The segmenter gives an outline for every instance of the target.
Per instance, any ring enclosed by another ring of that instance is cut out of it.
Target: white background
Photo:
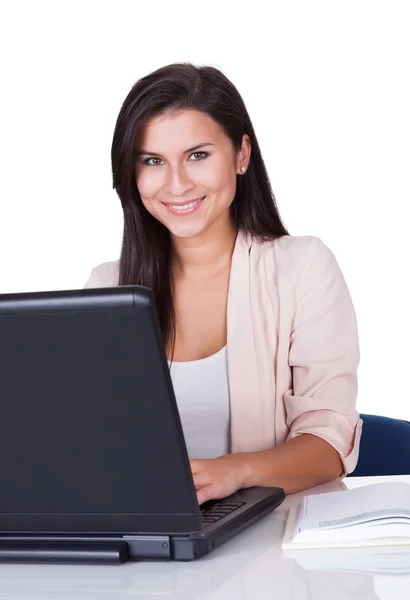
[[[0,292],[73,288],[82,287],[94,265],[119,257],[122,229],[122,215],[119,201],[111,189],[110,148],[115,119],[126,95],[136,79],[169,62],[186,61],[219,67],[233,82],[243,96],[256,131],[285,224],[293,235],[317,234],[335,253],[349,286],[357,312],[362,353],[358,410],[410,419],[409,364],[410,358],[409,271],[410,241],[408,237],[410,141],[410,3],[405,0],[291,1],[126,1],[42,1],[0,0]]]

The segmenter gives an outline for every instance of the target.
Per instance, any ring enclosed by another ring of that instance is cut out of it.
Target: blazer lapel
[[[259,383],[256,352],[252,320],[250,285],[250,253],[252,244],[250,239],[244,234],[239,232],[237,238],[232,259],[228,297],[227,318],[227,352],[231,418],[231,453],[262,449],[257,440],[262,440],[261,423],[261,414],[258,407],[259,389]]]

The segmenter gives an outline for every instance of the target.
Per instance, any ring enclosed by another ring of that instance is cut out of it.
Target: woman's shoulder
[[[86,288],[109,287],[113,287],[118,285],[119,279],[119,260],[115,261],[111,261],[103,263],[93,268],[91,272],[90,276],[84,287]]]
[[[284,235],[275,239],[266,241],[262,241],[252,240],[252,248],[256,253],[265,255],[266,257],[271,256],[280,261],[291,262],[295,261],[299,264],[312,256],[329,256],[333,253],[320,238],[312,235],[295,236],[289,235]]]
[[[252,241],[251,255],[253,254],[255,264],[259,263],[263,263],[265,272],[270,272],[274,271],[285,276],[288,281],[291,280],[295,283],[299,281],[304,276],[310,277],[312,275],[319,276],[325,272],[334,272],[339,270],[337,262],[333,253],[327,245],[318,237],[311,235],[297,236],[285,235],[273,240],[267,241]]]

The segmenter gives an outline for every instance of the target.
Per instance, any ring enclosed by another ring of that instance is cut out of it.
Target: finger
[[[212,485],[206,485],[197,490],[197,496],[198,502],[200,505],[207,501],[212,499],[214,498]]]
[[[199,473],[194,474],[193,478],[195,487],[195,489],[198,489],[206,485],[210,485],[211,483],[211,478],[208,472],[201,472]]]
[[[192,459],[191,461],[190,459],[190,464],[191,470],[193,474],[197,473],[200,469],[200,461],[198,460]]]
[[[188,462],[190,462],[191,471],[194,473],[201,471],[202,471],[208,467],[212,459],[192,459]]]

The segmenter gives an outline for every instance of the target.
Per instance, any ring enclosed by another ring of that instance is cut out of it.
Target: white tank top
[[[226,346],[217,353],[201,360],[186,362],[173,362],[170,371],[188,453],[190,459],[197,458],[213,458],[230,453],[229,435],[230,419],[230,412]]]

